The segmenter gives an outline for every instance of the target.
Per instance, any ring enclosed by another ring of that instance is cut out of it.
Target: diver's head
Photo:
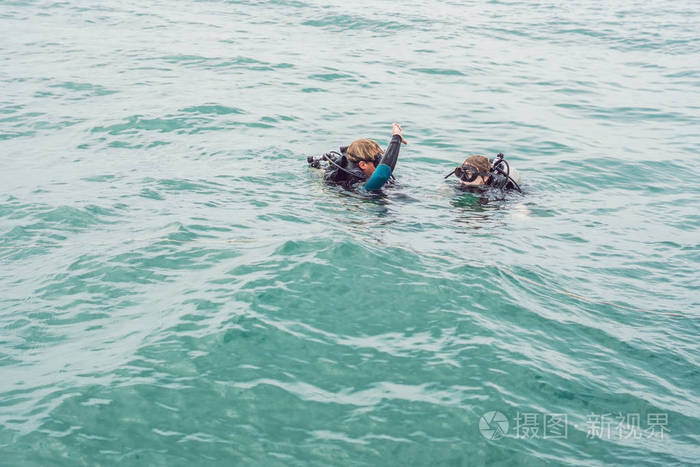
[[[467,157],[460,167],[455,168],[454,174],[460,179],[462,186],[477,186],[487,184],[490,176],[491,164],[488,158],[482,155],[478,155],[474,154]]]
[[[383,152],[380,146],[374,140],[368,139],[358,139],[350,144],[350,145],[347,149],[347,154],[348,160],[356,164],[363,172],[367,177],[371,177],[375,169],[378,164]]]

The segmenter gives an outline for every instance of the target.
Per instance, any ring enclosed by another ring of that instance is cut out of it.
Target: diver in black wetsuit
[[[499,153],[495,159],[491,160],[481,155],[471,155],[465,159],[461,166],[456,167],[453,171],[446,175],[445,179],[454,174],[460,179],[460,186],[465,189],[496,188],[506,190],[514,189],[521,193],[520,182],[520,176],[516,169],[511,167],[509,163],[505,160],[503,154]]]
[[[398,158],[401,143],[407,144],[402,135],[402,127],[397,123],[392,123],[392,139],[386,151],[382,151],[381,147],[374,141],[369,139],[360,139],[355,141],[349,146],[340,148],[340,152],[333,151],[320,156],[311,156],[306,159],[309,165],[316,168],[324,168],[324,181],[342,185],[348,188],[360,187],[365,190],[378,190],[393,178],[392,174]]]

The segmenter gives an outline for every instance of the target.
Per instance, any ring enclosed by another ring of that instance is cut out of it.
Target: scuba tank
[[[502,189],[516,189],[517,191],[523,193],[519,185],[521,178],[519,172],[515,169],[510,167],[509,163],[504,158],[503,153],[498,153],[496,158],[490,161],[491,163],[490,177],[487,185]]]

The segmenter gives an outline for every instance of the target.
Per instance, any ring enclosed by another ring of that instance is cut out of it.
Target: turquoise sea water
[[[692,465],[700,459],[699,229],[700,225],[700,9],[696,1],[532,2],[99,1],[36,1],[0,2],[0,466],[85,465]],[[388,143],[392,120],[402,123],[406,140],[395,172],[400,183],[376,197],[325,187],[304,160],[364,136]],[[523,176],[526,194],[484,200],[456,190],[441,177],[470,152],[504,153]]]

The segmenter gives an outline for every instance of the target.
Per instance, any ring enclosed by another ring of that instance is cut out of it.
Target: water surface
[[[153,1],[36,1],[2,2],[0,10],[0,465],[543,465],[690,465],[700,459],[699,284],[700,42],[696,2],[477,2]],[[409,145],[402,148],[396,174],[400,184],[378,196],[357,195],[323,185],[304,159],[366,136],[387,144],[392,121],[402,122]],[[491,155],[502,151],[523,176],[526,194],[481,199],[456,190],[441,177],[473,152]],[[489,440],[479,429],[480,418],[489,411],[500,411],[510,423],[504,438]],[[564,418],[567,436],[545,438],[545,416]]]

